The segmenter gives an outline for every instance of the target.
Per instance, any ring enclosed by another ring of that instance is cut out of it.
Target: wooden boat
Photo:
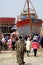
[[[27,2],[27,8],[26,10],[24,5],[24,7],[23,11],[20,16],[18,16],[16,25],[18,30],[19,35],[28,36],[28,35],[33,36],[35,34],[40,34],[40,32],[42,24],[42,20],[38,18],[38,14],[37,16],[36,11],[32,3],[30,2],[32,1],[27,0],[26,1],[25,6],[26,4]],[[29,7],[29,2],[32,6],[32,8]]]

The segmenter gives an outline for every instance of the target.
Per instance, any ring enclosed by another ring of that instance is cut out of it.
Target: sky
[[[21,11],[23,10],[24,4],[26,0],[0,0],[0,17],[15,17],[16,18],[19,14],[20,16]],[[33,5],[36,10],[37,14],[39,17],[39,18],[43,19],[43,0],[31,0],[31,1]]]

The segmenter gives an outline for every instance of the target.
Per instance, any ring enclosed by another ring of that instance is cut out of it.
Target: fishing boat
[[[33,36],[35,34],[40,34],[40,32],[42,24],[42,19],[39,18],[33,5],[31,1],[30,0],[26,0],[23,10],[20,15],[21,16],[17,16],[17,23],[16,24],[19,35],[28,36],[28,35]]]

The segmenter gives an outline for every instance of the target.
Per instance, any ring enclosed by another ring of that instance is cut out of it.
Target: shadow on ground
[[[27,64],[23,64],[26,65],[32,65],[32,63],[25,63]]]
[[[37,55],[36,57],[41,57],[43,55]],[[34,55],[30,55],[29,57],[35,57]]]

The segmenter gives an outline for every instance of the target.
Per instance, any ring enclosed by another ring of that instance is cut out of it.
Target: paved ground
[[[18,65],[16,61],[16,52],[14,51],[2,51],[2,53],[0,55],[0,65]],[[43,49],[39,49],[41,50],[38,50],[37,57],[34,57],[32,52],[31,52],[29,57],[28,58],[25,52],[25,58],[24,59],[26,63],[23,65],[43,65]]]

